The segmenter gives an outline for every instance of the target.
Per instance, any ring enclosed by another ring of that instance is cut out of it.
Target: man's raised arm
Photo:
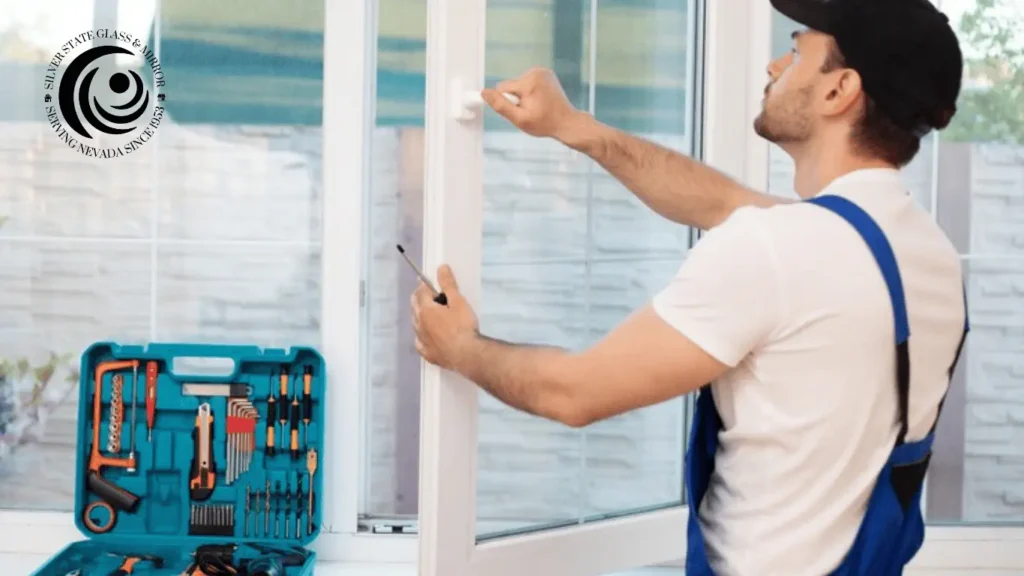
[[[551,137],[595,160],[650,208],[664,217],[677,223],[709,230],[724,220],[737,208],[750,205],[767,206],[788,201],[751,190],[726,175],[685,155],[603,124],[591,116],[574,108],[568,100],[553,72],[543,69],[533,69],[518,78],[500,83],[495,88],[482,91],[485,101],[497,112],[523,131],[536,137]],[[502,92],[515,94],[520,100],[517,106],[502,96]]]

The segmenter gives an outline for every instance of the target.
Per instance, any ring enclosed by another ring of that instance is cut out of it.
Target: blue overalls
[[[823,195],[806,201],[834,212],[854,227],[868,245],[883,275],[890,295],[895,325],[898,395],[901,426],[894,449],[880,474],[867,506],[866,513],[854,542],[842,563],[832,574],[836,576],[884,576],[899,575],[921,546],[924,538],[924,523],[920,502],[923,482],[930,458],[935,428],[922,440],[907,442],[910,367],[908,346],[909,328],[905,298],[895,256],[883,232],[868,214],[851,201],[839,196]],[[686,459],[686,487],[689,498],[689,509],[686,576],[715,576],[707,557],[704,538],[698,520],[699,507],[706,492],[712,475],[722,422],[714,404],[710,387],[706,386],[699,392]],[[949,373],[951,379],[970,324],[965,321],[964,332]]]

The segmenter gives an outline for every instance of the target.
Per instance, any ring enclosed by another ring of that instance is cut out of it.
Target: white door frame
[[[684,505],[615,519],[512,536],[476,544],[476,469],[478,434],[478,391],[475,385],[452,373],[424,364],[421,404],[420,535],[420,573],[426,576],[446,576],[450,574],[500,576],[534,572],[585,576],[664,562],[680,556],[685,552],[687,509]],[[450,264],[458,275],[460,288],[470,304],[478,307],[481,297],[483,178],[482,111],[462,107],[467,92],[483,88],[487,3],[479,0],[433,0],[428,3],[425,221],[424,270],[431,277],[439,264]],[[456,118],[464,109],[471,119]]]

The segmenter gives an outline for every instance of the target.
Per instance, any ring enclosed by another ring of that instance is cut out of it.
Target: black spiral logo
[[[109,106],[116,111],[134,110],[123,115],[118,115],[103,108],[95,97],[91,96],[92,83],[99,69],[98,67],[90,69],[78,83],[84,72],[100,58],[116,54],[134,55],[131,51],[117,46],[97,46],[83,52],[70,63],[61,78],[58,94],[58,106],[67,126],[84,138],[92,139],[92,134],[84,127],[83,122],[95,130],[111,135],[127,134],[137,127],[134,123],[139,120],[148,108],[149,100],[149,92],[143,84],[142,78],[134,71],[128,71],[132,78],[120,71],[110,75],[107,86],[116,94],[124,94],[134,81],[134,94],[128,102]],[[101,121],[97,114],[106,121]],[[80,107],[81,118],[78,111]]]

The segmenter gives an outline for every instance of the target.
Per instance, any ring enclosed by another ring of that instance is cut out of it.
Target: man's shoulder
[[[818,212],[823,212],[821,209],[805,202],[791,202],[768,206],[746,206],[738,208],[716,227],[707,232],[701,241],[707,241],[709,245],[728,247],[733,249],[776,252],[790,240],[796,240],[798,245],[804,244],[803,240],[814,237],[823,222],[828,222]]]

